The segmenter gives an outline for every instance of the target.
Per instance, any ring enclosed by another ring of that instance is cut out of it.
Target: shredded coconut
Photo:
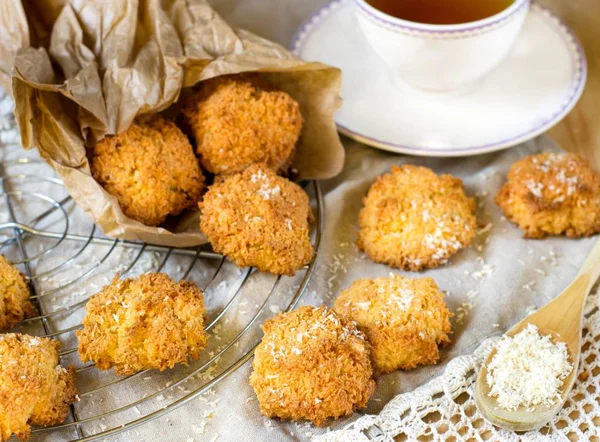
[[[399,290],[398,294],[394,293],[390,294],[387,301],[386,306],[392,306],[390,305],[397,307],[401,311],[405,311],[409,308],[412,303],[414,297],[414,293],[409,290]]]
[[[264,183],[261,187],[257,192],[263,199],[268,200],[272,198],[270,197],[276,196],[280,194],[280,186],[278,185],[272,188],[271,187],[270,188],[268,183]]]
[[[480,235],[486,233],[492,229],[492,223],[487,223],[485,226],[477,230],[477,234]]]
[[[534,180],[529,180],[526,184],[527,187],[530,192],[535,196],[539,198],[543,197],[542,196],[542,190],[544,186],[541,183],[533,181]]]
[[[366,301],[362,302],[356,302],[355,305],[359,308],[363,310],[367,310],[370,308],[371,304],[371,302],[369,301]]]
[[[540,336],[538,328],[530,323],[524,330],[512,337],[504,336],[498,344],[496,353],[488,365],[487,382],[490,388],[489,396],[495,397],[499,406],[508,410],[515,410],[521,407],[550,406],[560,398],[560,389],[563,381],[574,368],[569,361],[566,345],[562,342],[553,343],[549,335]]]
[[[251,182],[254,183],[258,182],[259,181],[265,180],[267,179],[267,175],[261,170],[258,170],[258,171],[251,175]]]
[[[40,342],[38,338],[32,337],[31,339],[30,337],[29,346],[32,347],[39,346],[40,344]]]

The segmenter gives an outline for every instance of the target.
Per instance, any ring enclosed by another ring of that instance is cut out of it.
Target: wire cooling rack
[[[290,310],[298,303],[314,270],[314,260],[293,277],[279,277],[261,273],[251,268],[239,269],[206,246],[182,249],[107,238],[75,204],[52,169],[33,155],[20,150],[8,99],[0,97],[0,252],[24,272],[31,282],[32,298],[40,314],[24,321],[13,331],[48,337],[62,341],[61,365],[76,367],[79,401],[71,407],[70,417],[63,424],[48,428],[33,428],[32,440],[71,440],[90,441],[125,431],[161,416],[199,396],[206,394],[250,359],[261,335],[260,324],[277,312]],[[175,279],[188,279],[197,282],[204,292],[208,318],[206,324],[210,342],[198,361],[162,372],[146,371],[129,376],[116,376],[112,371],[100,372],[91,364],[82,364],[78,357],[75,331],[79,329],[87,300],[120,271],[122,278],[150,272],[166,272]],[[304,184],[314,206],[316,221],[312,234],[313,246],[318,250],[323,224],[323,199],[317,181]]]

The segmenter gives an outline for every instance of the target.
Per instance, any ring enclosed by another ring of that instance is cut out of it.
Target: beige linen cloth
[[[127,432],[106,438],[111,441],[283,441],[306,440],[345,426],[365,414],[376,414],[397,394],[411,391],[440,375],[454,357],[473,353],[486,338],[498,335],[516,321],[548,301],[568,285],[594,243],[594,239],[551,238],[542,241],[524,240],[518,228],[504,220],[493,199],[503,182],[509,166],[522,156],[541,151],[559,150],[549,139],[543,137],[507,151],[469,158],[449,159],[429,159],[396,155],[373,149],[344,138],[347,154],[344,170],[337,178],[321,183],[326,203],[325,227],[314,276],[300,304],[330,305],[339,292],[357,278],[384,276],[391,272],[414,277],[430,275],[447,294],[446,301],[454,313],[452,345],[445,349],[439,365],[385,375],[379,380],[376,392],[366,410],[321,429],[306,423],[283,423],[263,418],[248,382],[251,365],[246,364],[204,396],[195,399],[166,415]],[[403,163],[424,165],[440,173],[450,173],[463,179],[467,192],[477,198],[479,231],[472,246],[451,259],[448,266],[418,274],[397,271],[370,261],[356,249],[357,217],[363,197],[375,177],[388,171],[391,166]],[[256,33],[286,45],[290,43],[294,30],[325,1],[265,0],[217,0],[212,3],[225,18]],[[152,374],[136,383],[96,394],[92,403],[93,411],[79,405],[78,412],[84,417],[157,391]],[[132,257],[123,251],[94,282],[87,281],[85,287],[73,287],[69,296],[76,296],[79,289],[91,293],[107,281],[121,264]],[[24,153],[1,137],[0,160],[9,161],[21,156],[36,157],[34,152]],[[62,441],[77,437],[73,432],[51,432],[36,436],[32,440]],[[270,288],[269,277],[254,279],[244,296],[252,303],[262,284]],[[83,214],[72,208],[70,212],[76,221],[71,224],[83,234],[91,227]],[[93,369],[80,375],[79,382],[91,385],[106,378]],[[88,427],[94,433],[118,425],[119,421],[107,418]],[[57,319],[53,326],[62,327],[78,323],[83,312],[79,311],[65,319]],[[139,264],[137,273],[153,269],[162,257],[148,257]],[[49,174],[47,166],[36,162],[27,166],[27,174]],[[42,289],[51,291],[54,281],[39,281]],[[176,276],[182,264],[175,264],[165,269]],[[237,276],[238,270],[230,265],[221,273]],[[101,251],[93,251],[85,260],[101,259]],[[136,410],[130,410],[122,422],[136,419]],[[217,296],[211,295],[207,306],[218,305]],[[35,207],[25,204],[19,209],[25,214]],[[185,367],[178,367],[173,371],[179,374],[185,371]],[[224,325],[223,336],[227,335],[229,325]],[[227,286],[227,281],[221,281],[217,288]],[[159,397],[158,401],[169,402],[169,398]],[[73,339],[64,346],[75,345]]]

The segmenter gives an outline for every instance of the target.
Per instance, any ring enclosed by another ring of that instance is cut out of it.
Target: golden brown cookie
[[[591,169],[585,160],[575,154],[542,153],[523,158],[512,165],[508,173],[508,180],[496,196],[496,202],[504,212],[507,218],[516,223],[524,232],[524,236],[530,238],[543,238],[549,235],[560,235],[565,234],[570,237],[589,236],[600,232],[600,174]]]
[[[358,245],[372,260],[402,269],[417,271],[427,268],[434,268],[446,263],[450,257],[470,244],[475,232],[476,225],[474,200],[465,194],[461,180],[447,174],[439,176],[428,168],[410,165],[405,165],[398,167],[392,167],[391,172],[379,177],[369,190],[363,201],[364,205],[359,215],[359,224],[360,228]]]
[[[183,132],[172,122],[157,116],[147,121],[134,123],[126,132],[113,136],[109,136],[98,142],[94,149],[90,164],[94,179],[105,188],[107,192],[116,197],[123,212],[126,216],[148,226],[157,226],[163,223],[167,217],[179,215],[182,211],[197,204],[204,186],[204,179],[192,147]]]
[[[25,318],[30,317],[35,315],[35,310],[29,300],[30,292],[28,285],[23,274],[22,274],[6,260],[4,256],[0,255],[0,330],[7,330],[12,328],[19,322]]]
[[[450,342],[448,335],[452,331],[449,319],[452,315],[444,302],[442,293],[432,278],[412,279],[395,276],[357,280],[335,300],[334,309],[340,315],[356,323],[372,346],[373,363],[377,372],[386,373],[400,369],[412,369],[419,365],[436,364],[439,359],[439,346]]]
[[[203,167],[208,171],[215,174],[228,174],[240,172],[252,164],[263,163],[276,172],[285,169],[289,164],[302,129],[303,120],[298,103],[285,92],[273,90],[260,83],[255,79],[222,77],[203,82],[197,94],[190,99],[182,111],[184,123],[195,140],[197,152],[200,156]]]
[[[312,215],[307,194],[297,185],[284,178],[280,177],[263,165],[253,165],[241,173],[229,176],[211,186],[200,204],[202,214],[200,222],[201,229],[207,237],[215,252],[224,254],[240,267],[253,266],[263,271],[275,274],[292,275],[299,269],[310,262],[314,253],[309,234],[309,221]]]
[[[54,340],[19,334],[0,334],[0,442],[7,441],[13,433],[23,441],[28,440],[30,433],[30,425],[50,426],[62,423],[69,413],[69,405],[76,401],[75,368],[64,369],[59,363],[60,342]]]
[[[265,322],[263,326],[264,336],[255,353],[250,383],[258,398],[261,413],[268,417],[296,420],[307,419],[320,426],[327,419],[349,415],[354,411],[365,407],[375,388],[370,357],[370,346],[353,324],[325,307],[306,306],[277,316]]]
[[[79,340],[79,351],[82,362],[93,361],[100,370],[114,368],[116,373],[124,375],[131,374],[147,369],[158,369],[162,371],[179,363],[187,364],[188,358],[198,359],[200,352],[207,344],[207,335],[204,329],[204,314],[205,310],[202,292],[194,282],[182,281],[175,283],[166,274],[148,273],[133,279],[118,280],[118,274],[109,286],[104,287],[102,291],[91,297],[86,306],[87,311],[83,321],[83,329],[77,332]]]

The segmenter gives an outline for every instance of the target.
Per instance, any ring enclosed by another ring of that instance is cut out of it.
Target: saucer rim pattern
[[[574,68],[574,74],[570,82],[570,89],[564,102],[556,111],[542,121],[526,131],[500,140],[480,145],[461,147],[451,147],[443,149],[424,146],[409,146],[379,139],[356,132],[336,121],[337,128],[340,133],[356,141],[384,150],[396,153],[421,156],[444,157],[455,157],[484,154],[508,148],[534,138],[547,131],[561,121],[574,107],[583,93],[587,78],[587,62],[583,48],[578,38],[565,22],[537,2],[532,0],[529,13],[539,13],[547,20],[553,21],[553,26],[560,34],[569,48]],[[325,18],[349,2],[351,7],[358,7],[353,0],[332,0],[312,14],[298,29],[294,35],[290,47],[291,52],[301,59],[301,53],[308,36]]]

